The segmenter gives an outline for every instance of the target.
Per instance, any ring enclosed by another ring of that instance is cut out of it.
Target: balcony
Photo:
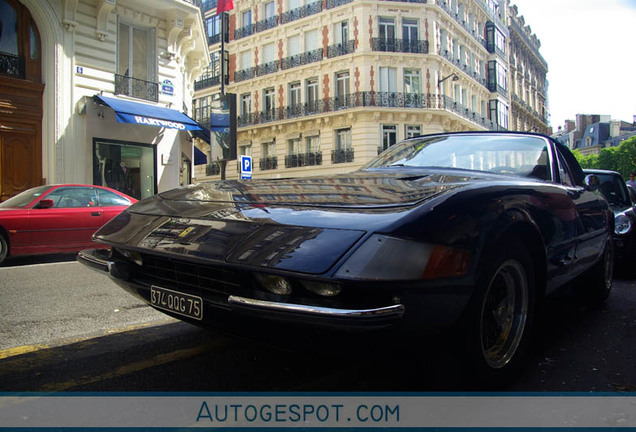
[[[148,81],[123,75],[115,74],[115,94],[125,95],[128,96],[153,102],[158,102],[158,83]]]
[[[344,163],[353,162],[354,160],[354,149],[337,149],[332,151],[331,156],[331,160],[332,164]]]
[[[321,61],[323,58],[324,51],[321,47],[317,49],[300,54],[284,58],[283,57],[282,64],[282,69],[284,70],[311,63]]]
[[[310,152],[310,153],[287,155],[285,157],[285,168],[293,168],[307,166],[314,166],[322,164],[322,152]]]
[[[261,158],[259,162],[259,166],[260,170],[264,171],[267,170],[274,170],[278,168],[277,165],[277,158],[278,157],[275,156],[271,157],[267,157]]]
[[[235,40],[243,38],[248,36],[252,34],[253,32],[254,27],[251,25],[247,25],[249,26],[242,27],[235,30],[234,35]]]
[[[428,41],[400,39],[373,38],[372,43],[372,47],[373,51],[392,52],[409,53],[428,54]]]
[[[253,68],[244,69],[236,71],[234,77],[234,82],[238,82],[250,79],[255,77],[255,68],[251,67]]]
[[[449,111],[491,130],[497,130],[501,128],[477,113],[457,103],[445,95],[390,92],[389,92],[359,92],[296,105],[239,116],[237,121],[238,127],[247,127],[279,121],[349,109],[371,107],[394,109],[425,109]]]
[[[328,10],[329,9],[330,9],[344,5],[352,2],[354,0],[327,0],[326,6]]]
[[[279,68],[279,61],[273,61],[264,64],[258,65],[256,68],[256,74],[257,76],[261,76],[277,72]]]
[[[0,53],[0,75],[12,77],[14,78],[25,79],[26,76],[25,61],[24,57],[15,56],[10,54],[4,53]]]
[[[279,22],[279,17],[277,16],[273,16],[266,19],[256,22],[254,26],[254,32],[259,32],[267,30],[274,27],[278,26]]]
[[[204,78],[195,81],[194,86],[195,91],[215,86],[221,84],[221,75],[211,76]],[[225,84],[228,84],[229,80],[226,75],[226,80]]]
[[[355,43],[354,39],[349,41],[329,46],[327,52],[327,57],[330,58],[346,55],[355,52]]]
[[[217,163],[214,163],[206,165],[206,176],[213,176],[220,175],[221,171],[220,165]]]
[[[316,14],[322,11],[322,1],[317,1],[295,9],[285,12],[281,15],[281,23],[283,24]]]

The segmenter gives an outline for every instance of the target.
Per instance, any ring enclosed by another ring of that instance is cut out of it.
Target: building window
[[[288,140],[288,153],[285,159],[285,168],[291,168],[303,166],[303,151],[301,147],[302,142],[300,137]]]
[[[334,39],[336,44],[341,44],[346,43],[349,39],[349,34],[348,21],[342,21],[334,25]]]
[[[387,18],[381,17],[379,20],[379,38],[387,42],[395,40],[395,23],[393,18]]]
[[[156,80],[155,28],[144,28],[120,22],[118,34],[117,69],[120,80],[116,85],[116,93],[153,101],[158,101],[158,87]]]
[[[336,139],[336,144],[335,149],[332,153],[332,163],[336,164],[339,163],[353,162],[353,153],[351,131],[350,127],[345,129],[340,129],[335,131]]]
[[[403,42],[407,52],[418,52],[418,41],[419,43],[418,25],[417,20],[413,19],[404,19],[402,25],[402,34]]]
[[[243,28],[251,28],[252,20],[251,15],[252,17],[251,10],[246,10],[248,11],[243,11],[241,15],[241,23]]]
[[[504,34],[498,29],[494,23],[490,22],[486,25],[486,34],[487,48],[490,53],[497,53],[505,57],[506,50],[505,47],[506,42]]]
[[[249,117],[251,114],[251,96],[250,92],[245,94],[240,95],[240,116],[243,117]]]
[[[505,94],[507,93],[507,72],[504,66],[500,63],[496,61],[488,61],[488,87],[491,92],[499,92]]]
[[[264,5],[265,19],[269,19],[275,16],[276,15],[275,6],[275,2],[273,1],[269,1]]]
[[[206,29],[209,42],[212,43],[220,42],[221,26],[221,14],[218,14],[206,19]]]
[[[404,71],[404,94],[421,94],[421,85],[420,70],[406,69]]]
[[[405,135],[406,139],[411,138],[422,135],[421,134],[421,126],[417,125],[406,125],[405,128]]]
[[[263,107],[264,115],[265,119],[270,120],[274,120],[275,104],[275,92],[274,88],[268,88],[263,91]]]
[[[250,156],[252,155],[252,148],[251,144],[246,144],[244,145],[239,145],[238,147],[238,151],[239,155]]]
[[[261,144],[261,152],[262,156],[260,162],[260,170],[268,170],[277,169],[276,144],[274,139],[272,142],[266,142]]]
[[[305,46],[304,51],[309,52],[313,51],[319,48],[319,34],[318,30],[312,30],[305,32],[304,37]]]
[[[194,119],[198,122],[202,124],[209,124],[210,120],[210,106],[211,96],[207,96],[194,100]]]
[[[289,104],[290,116],[299,116],[303,114],[302,110],[301,93],[301,83],[299,82],[289,83]]]
[[[387,149],[391,146],[397,143],[397,125],[382,125],[382,145],[381,152]]]
[[[380,92],[388,92],[393,93],[397,92],[397,69],[393,68],[384,67],[380,67],[380,84]]]
[[[244,70],[249,68],[252,67],[252,60],[251,51],[247,50],[240,53],[240,68]]]
[[[509,115],[509,108],[500,101],[498,100],[489,100],[490,114],[490,120],[495,123],[501,128],[508,129]]]
[[[318,100],[319,100],[318,89],[318,78],[313,77],[306,80],[306,99],[307,113],[315,113],[319,111]]]
[[[336,100],[335,107],[340,108],[347,107],[350,88],[350,79],[349,72],[348,71],[344,72],[340,72],[336,74],[336,88],[335,94]]]

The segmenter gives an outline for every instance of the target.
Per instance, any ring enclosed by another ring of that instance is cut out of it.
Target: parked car
[[[196,324],[240,332],[280,322],[349,331],[387,329],[415,334],[418,346],[426,345],[420,336],[434,329],[450,327],[461,330],[454,342],[461,344],[476,373],[494,377],[505,376],[515,369],[523,355],[539,303],[550,292],[584,274],[576,288],[590,300],[602,301],[610,294],[613,272],[613,215],[606,200],[594,192],[598,179],[585,176],[569,149],[542,135],[515,133],[475,132],[439,134],[413,138],[393,146],[361,169],[349,174],[308,178],[208,182],[180,188],[138,202],[99,230],[94,239],[112,247],[111,252],[81,251],[77,260],[95,269],[107,271],[116,283],[166,314]]]
[[[97,245],[92,241],[92,236],[96,230],[137,200],[113,189],[99,186],[72,184],[50,185],[34,187],[0,203],[0,264],[8,256],[31,255],[73,252]],[[107,248],[106,244],[98,247]]]
[[[614,214],[615,219],[614,230],[615,255],[616,263],[624,270],[629,273],[635,273],[636,271],[636,195],[633,189],[627,186],[625,181],[620,173],[614,171],[585,169],[584,172],[588,174],[594,174],[600,180],[599,190],[607,200]]]

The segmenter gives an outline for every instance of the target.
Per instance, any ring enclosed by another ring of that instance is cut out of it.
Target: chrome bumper
[[[318,322],[332,320],[336,322],[358,324],[364,327],[368,325],[389,325],[401,319],[405,311],[404,305],[400,304],[368,309],[346,309],[267,301],[237,296],[229,295],[225,306],[217,305],[225,308],[229,307],[233,310],[259,315],[278,316],[283,319],[294,317],[307,317]],[[98,272],[107,274],[120,285],[128,290],[141,296],[150,305],[149,296],[150,287],[133,281],[129,276],[128,266],[125,261],[113,260],[110,256],[110,251],[101,249],[91,249],[78,252],[77,261]],[[204,301],[208,307],[214,307],[214,303],[206,302],[204,297]]]

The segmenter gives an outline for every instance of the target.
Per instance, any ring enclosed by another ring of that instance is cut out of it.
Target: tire
[[[4,261],[8,254],[8,243],[4,235],[5,234],[0,233],[0,264]]]
[[[608,238],[601,259],[589,270],[582,275],[579,282],[582,286],[582,290],[583,300],[590,305],[597,305],[606,300],[609,296],[613,285],[614,267],[614,246],[612,238]]]
[[[465,354],[476,380],[486,383],[495,384],[516,372],[526,351],[534,318],[536,290],[533,261],[524,245],[516,239],[509,239],[495,248],[492,257],[485,263],[477,281],[475,294],[471,302],[463,325],[466,337]]]

